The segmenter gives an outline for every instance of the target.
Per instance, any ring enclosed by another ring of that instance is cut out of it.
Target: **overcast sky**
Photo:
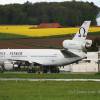
[[[42,1],[49,2],[55,2],[68,1],[72,1],[70,0],[0,0],[0,4],[4,4],[17,3],[21,3],[21,4],[27,1],[29,1],[33,3],[38,2],[44,2]],[[100,7],[100,0],[75,0],[78,1],[83,1],[87,2],[85,1],[94,2],[94,4]]]

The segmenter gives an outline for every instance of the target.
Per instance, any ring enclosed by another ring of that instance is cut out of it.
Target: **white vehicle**
[[[84,51],[86,48],[91,46],[92,45],[92,41],[91,40],[87,40],[86,38],[90,24],[91,21],[85,21],[82,25],[79,30],[76,34],[72,40],[65,40],[63,41],[63,45],[64,49],[0,49],[0,63],[1,69],[10,70],[14,68],[12,67],[17,67],[21,64],[17,63],[20,61],[24,62],[28,62],[30,65],[35,66],[47,66],[45,67],[52,66],[62,66],[74,63],[81,60],[86,57],[86,55]]]

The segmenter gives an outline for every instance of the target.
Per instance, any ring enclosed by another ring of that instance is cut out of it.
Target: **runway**
[[[39,79],[25,78],[0,78],[0,81],[67,81],[65,82],[74,81],[85,81],[85,82],[89,81],[100,82],[100,79]]]

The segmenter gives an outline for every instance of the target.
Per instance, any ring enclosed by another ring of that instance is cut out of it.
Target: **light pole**
[[[98,72],[100,72],[100,46],[98,46]]]

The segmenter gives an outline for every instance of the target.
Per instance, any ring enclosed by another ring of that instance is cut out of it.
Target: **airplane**
[[[15,67],[21,66],[20,65],[19,61],[20,62],[26,62],[31,66],[41,66],[45,67],[52,66],[52,67],[57,66],[63,66],[71,64],[81,60],[85,58],[86,58],[86,56],[85,49],[89,47],[91,47],[92,43],[92,40],[90,40],[86,39],[86,38],[91,21],[84,21],[84,22],[77,32],[72,40],[64,40],[62,44],[64,49],[0,49],[0,66],[1,70],[10,70],[14,68]]]

